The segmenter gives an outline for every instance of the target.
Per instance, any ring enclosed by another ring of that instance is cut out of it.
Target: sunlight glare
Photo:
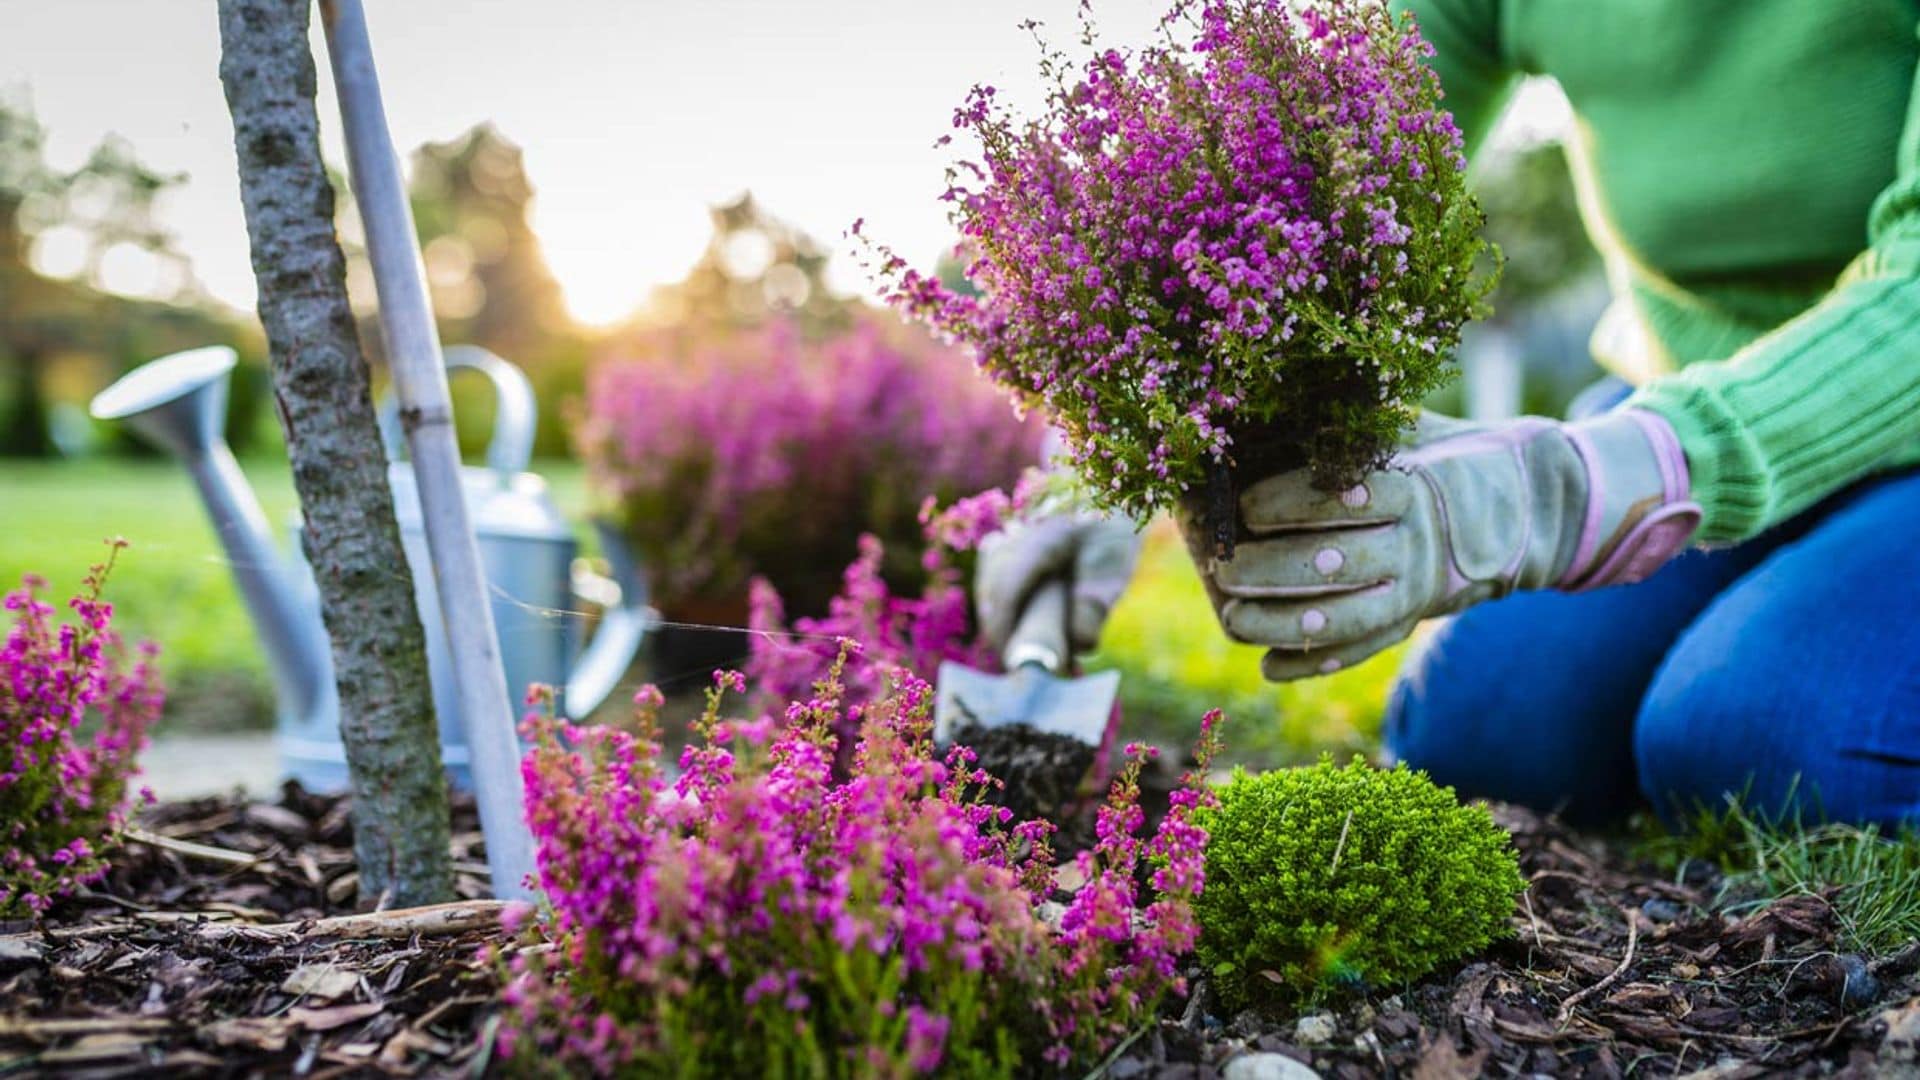
[[[641,305],[653,288],[682,279],[704,249],[710,229],[705,205],[652,205],[639,199],[611,206],[595,205],[593,200],[556,197],[560,184],[544,189],[532,206],[531,221],[573,317],[584,324],[603,327],[623,321]]]

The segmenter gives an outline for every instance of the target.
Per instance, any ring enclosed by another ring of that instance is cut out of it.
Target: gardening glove
[[[1577,591],[1642,580],[1682,549],[1700,522],[1701,509],[1690,500],[1686,460],[1671,425],[1651,412],[1625,408],[1576,424],[1529,418],[1475,427],[1437,417],[1423,420],[1411,448],[1346,492],[1331,494],[1315,489],[1306,470],[1285,472],[1253,483],[1239,499],[1243,540],[1229,561],[1212,559],[1191,522],[1186,527],[1222,625],[1236,640],[1269,646],[1262,671],[1275,681],[1337,671],[1405,638],[1419,622],[1523,589],[1554,588]]]
[[[1128,519],[1083,513],[1071,513],[1016,522],[982,541],[975,576],[975,599],[984,634],[996,649],[1005,649],[1031,597],[1044,584],[1060,581],[1070,588],[1066,633],[1074,654],[1092,651],[1111,609],[1131,579],[1141,544],[1139,532]]]

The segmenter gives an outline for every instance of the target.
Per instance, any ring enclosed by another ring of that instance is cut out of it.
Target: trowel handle
[[[1069,589],[1065,580],[1046,581],[1031,593],[1002,654],[1003,664],[1010,671],[1036,663],[1054,674],[1063,673],[1072,657],[1068,641]]]

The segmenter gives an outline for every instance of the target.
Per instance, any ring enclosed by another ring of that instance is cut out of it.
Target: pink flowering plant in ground
[[[73,621],[56,620],[54,607],[39,598],[44,582],[30,577],[3,601],[12,622],[0,652],[0,850],[0,914],[43,913],[55,899],[105,876],[105,853],[124,824],[137,757],[162,706],[164,693],[152,663],[154,647],[144,644],[130,662],[111,626],[112,608],[101,596],[113,559],[92,568],[79,593],[69,603]]]
[[[835,586],[834,570],[855,557],[857,537],[871,532],[903,554],[918,540],[917,510],[929,495],[945,500],[1014,481],[1023,469],[1037,462],[1042,431],[1037,421],[1022,420],[963,354],[882,312],[861,317],[852,330],[817,342],[784,323],[595,368],[575,435],[597,500],[629,536],[654,577],[655,603],[674,618],[737,620],[744,612],[748,579],[763,575],[803,614],[820,614]],[[918,574],[910,557],[885,569],[898,584]]]
[[[1484,251],[1481,213],[1463,187],[1463,144],[1425,59],[1431,51],[1409,19],[1397,20],[1379,0],[1173,0],[1159,43],[1132,52],[1101,46],[1089,22],[1082,37],[1091,54],[1079,62],[1048,48],[1040,66],[1050,86],[1042,109],[1020,117],[988,85],[975,88],[952,122],[978,149],[949,172],[948,199],[975,290],[953,290],[880,247],[880,273],[895,303],[970,346],[991,377],[1056,423],[1095,502],[1139,516],[1178,505],[1184,492],[1205,488],[1214,526],[1230,526],[1232,472],[1311,465],[1328,484],[1382,461],[1424,395],[1448,377],[1447,358],[1492,282],[1475,268]]]
[[[1181,987],[1178,963],[1197,940],[1191,906],[1202,885],[1205,835],[1193,815],[1213,798],[1201,779],[1214,750],[1216,716],[1208,717],[1199,766],[1153,837],[1140,837],[1136,748],[1101,815],[1098,845],[1078,858],[1083,885],[1069,897],[1055,889],[1047,823],[1017,823],[979,798],[989,781],[959,748],[937,757],[930,740],[931,689],[905,672],[865,706],[850,705],[843,677],[850,643],[811,692],[771,719],[741,721],[722,718],[723,692],[745,690],[743,675],[721,672],[674,778],[663,768],[653,723],[662,696],[650,688],[638,696],[639,732],[574,728],[537,711],[525,728],[536,743],[523,768],[548,918],[534,932],[551,938],[553,950],[515,956],[500,1049],[520,1069],[557,1075],[818,1076],[1021,1076],[1091,1064],[1149,1017],[1163,994]],[[847,773],[835,771],[839,734],[851,720],[857,735]]]

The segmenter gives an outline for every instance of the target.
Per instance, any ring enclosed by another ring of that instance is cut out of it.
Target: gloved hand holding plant
[[[1530,417],[1480,428],[1449,421],[1423,422],[1411,448],[1341,493],[1319,491],[1303,469],[1254,482],[1240,498],[1240,519],[1251,537],[1229,562],[1214,558],[1191,526],[1187,538],[1225,629],[1237,640],[1269,646],[1262,670],[1275,681],[1337,671],[1405,638],[1420,620],[1528,588],[1586,589],[1640,580],[1678,551],[1699,524],[1700,508],[1688,499],[1688,467],[1672,427],[1650,411],[1624,409],[1569,425]]]

